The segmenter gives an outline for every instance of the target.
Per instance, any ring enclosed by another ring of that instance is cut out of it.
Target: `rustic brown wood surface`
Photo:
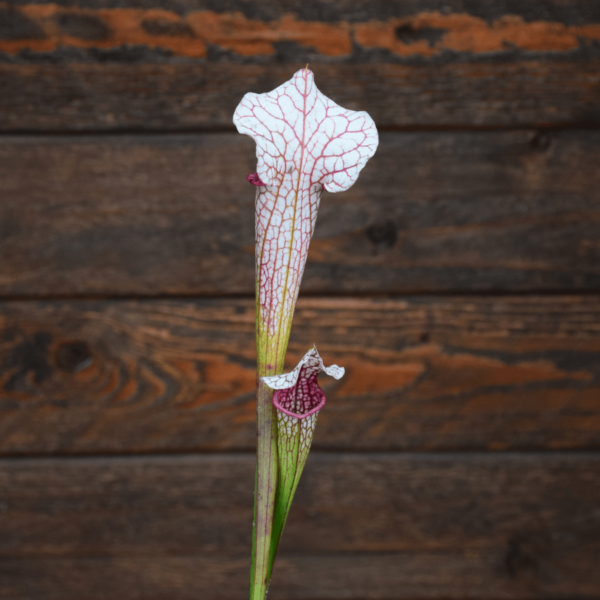
[[[533,454],[312,455],[300,485],[283,542],[270,597],[299,599],[432,598],[517,598],[593,597],[600,583],[597,559],[600,548],[600,524],[597,513],[600,460],[596,455]],[[247,455],[126,458],[0,460],[1,513],[1,593],[6,598],[80,599],[129,598],[231,598],[240,596],[247,578],[254,458]]]
[[[346,193],[324,195],[302,289],[309,293],[410,292],[493,290],[600,290],[600,170],[600,132],[568,131],[543,134],[525,130],[505,132],[424,132],[383,134],[376,158],[368,164],[356,185]],[[249,294],[253,294],[254,190],[244,179],[255,167],[253,141],[235,134],[153,136],[11,137],[0,139],[0,292],[5,296],[56,296],[96,294]]]
[[[556,297],[366,299],[301,299],[295,318],[288,361],[291,367],[314,342],[327,362],[337,362],[348,369],[343,381],[324,380],[329,402],[320,415],[314,443],[317,449],[341,450],[556,449],[597,449],[600,443],[600,300],[596,297]],[[0,322],[0,452],[5,454],[247,450],[254,448],[254,313],[252,300],[146,301],[15,302],[2,304]]]
[[[273,88],[309,60],[323,91],[348,108],[368,109],[380,127],[467,126],[517,126],[600,122],[598,103],[600,95],[599,65],[600,9],[590,1],[536,0],[525,3],[420,0],[387,2],[248,2],[241,0],[222,2],[197,2],[170,0],[164,2],[90,1],[45,3],[20,1],[0,5],[0,130],[155,130],[232,128],[231,112],[246,91],[264,92]]]

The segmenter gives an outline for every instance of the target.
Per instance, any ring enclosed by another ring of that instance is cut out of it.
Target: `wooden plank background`
[[[419,293],[435,291],[514,290],[600,290],[600,207],[597,202],[600,185],[600,132],[558,132],[546,134],[526,131],[383,133],[376,160],[368,164],[356,185],[345,194],[325,194],[302,288],[309,293]],[[252,140],[237,134],[149,136],[7,137],[0,141],[1,247],[4,258],[0,292],[11,296],[68,295],[253,294],[253,276],[254,216],[253,195],[244,176],[256,166]]]
[[[565,594],[592,598],[600,582],[596,559],[600,548],[600,528],[596,502],[600,489],[598,456],[585,454],[475,455],[466,456],[450,454],[314,455],[301,484],[282,545],[280,567],[271,586],[273,598],[435,598],[444,593],[459,597],[490,597],[488,586],[493,586],[494,597],[555,597]],[[64,599],[132,596],[131,586],[139,598],[235,597],[246,586],[251,536],[253,456],[227,454],[207,457],[188,456],[152,458],[30,459],[1,463],[1,483],[8,488],[0,521],[4,531],[0,555],[10,557],[1,568],[4,576],[0,588],[9,594]]]
[[[577,296],[523,297],[372,299],[318,298],[299,301],[287,362],[292,367],[312,343],[348,369],[341,382],[323,381],[329,399],[327,410],[320,413],[314,444],[317,449],[339,451],[596,449],[600,441],[600,303],[597,297]],[[0,399],[4,417],[0,425],[0,450],[6,454],[170,452],[252,450],[254,443],[254,319],[253,300],[190,300],[5,302],[0,327],[4,334],[0,352],[3,375]]]
[[[507,600],[599,599],[600,356],[600,4],[586,0],[335,0],[194,0],[14,0],[0,3],[0,599],[5,600],[228,600],[247,592],[254,465],[253,191],[244,178],[254,167],[254,143],[234,132],[231,115],[244,92],[268,92],[309,61],[320,89],[347,108],[369,110],[381,131],[381,146],[355,186],[345,194],[324,194],[287,356],[291,367],[314,342],[326,360],[347,367],[345,379],[321,381],[329,397],[284,538],[269,598],[296,600]]]

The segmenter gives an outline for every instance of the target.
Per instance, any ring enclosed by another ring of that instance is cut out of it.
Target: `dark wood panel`
[[[379,455],[312,455],[301,481],[282,545],[270,594],[276,598],[318,599],[409,598],[517,598],[596,597],[600,586],[597,558],[600,548],[600,524],[597,517],[600,460],[597,455]],[[238,598],[247,587],[254,457],[241,455],[217,455],[202,457],[153,457],[122,459],[44,459],[8,460],[0,461],[0,481],[2,500],[0,547],[3,597],[14,599],[147,598]]]
[[[138,62],[134,56],[117,64],[108,61],[97,64],[87,62],[56,65],[57,58],[48,64],[0,64],[0,131],[19,131],[137,130],[144,131],[232,128],[232,114],[241,97],[248,91],[260,93],[274,89],[310,60],[263,65],[218,63],[173,64]],[[438,59],[416,64],[377,63],[334,64],[310,62],[320,89],[342,106],[369,111],[380,128],[401,127],[546,126],[572,123],[591,124],[600,122],[598,73],[600,60],[592,57],[580,61],[548,60],[525,56],[518,60],[485,60],[448,63]]]
[[[329,402],[320,415],[314,443],[316,448],[334,450],[561,449],[599,448],[600,441],[600,298],[580,297],[355,299],[303,299],[297,309],[288,360],[292,366],[314,342],[327,362],[345,366],[347,374],[340,382],[323,381]],[[16,302],[0,304],[0,450],[3,454],[250,450],[254,449],[254,314],[252,300]]]
[[[324,196],[303,284],[303,291],[317,293],[468,291],[473,290],[600,290],[600,170],[600,133],[576,131],[540,135],[532,131],[501,132],[385,133],[378,151],[351,191]],[[0,254],[0,292],[5,296],[112,294],[253,294],[254,191],[244,177],[256,167],[252,140],[236,134],[197,135],[74,137],[15,137],[0,139]]]

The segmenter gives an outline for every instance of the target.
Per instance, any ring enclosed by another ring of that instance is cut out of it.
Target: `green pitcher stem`
[[[252,568],[251,573],[250,600],[264,600],[269,583],[270,569],[269,559],[270,553],[274,507],[277,481],[277,432],[275,420],[275,410],[271,402],[272,392],[259,378],[257,398],[257,457],[253,536]]]

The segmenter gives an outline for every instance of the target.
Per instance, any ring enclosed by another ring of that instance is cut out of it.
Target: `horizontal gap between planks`
[[[20,136],[25,137],[54,137],[117,136],[132,135],[145,136],[168,135],[194,135],[228,133],[235,133],[237,129],[233,126],[225,126],[190,128],[128,128],[68,130],[8,129],[0,130],[0,138]],[[437,125],[378,126],[378,132],[396,132],[400,133],[429,132],[487,132],[536,130],[549,133],[564,131],[581,131],[600,130],[600,122],[592,121],[584,121],[580,122],[571,122],[547,124],[543,123],[534,123],[515,125]]]
[[[600,295],[600,289],[555,289],[549,290],[532,288],[527,290],[446,290],[431,291],[426,289],[409,291],[400,293],[396,292],[361,291],[333,292],[301,292],[299,298],[322,299],[356,298],[361,299],[400,299],[426,296],[432,298],[438,297],[501,298],[520,298],[532,296],[557,297],[564,296],[572,297],[577,296],[591,297]],[[184,294],[176,294],[69,294],[25,295],[0,295],[0,303],[18,302],[63,301],[188,301],[199,300],[251,300],[255,298],[254,294],[200,294],[196,293]]]
[[[358,450],[321,449],[310,452],[312,457],[325,456],[330,459],[341,458],[347,456],[357,457],[364,456],[365,460],[373,456],[381,458],[400,459],[404,457],[424,460],[477,458],[494,456],[501,460],[515,458],[562,457],[600,458],[600,450],[587,448],[577,449],[520,449],[513,447],[509,450],[456,450],[444,451],[436,450],[428,451],[418,450],[412,451],[408,450],[396,451],[384,448],[369,450],[362,449]],[[255,449],[222,451],[214,450],[191,452],[187,449],[181,451],[173,449],[159,452],[142,450],[127,452],[121,451],[113,453],[107,452],[96,453],[92,452],[67,453],[63,452],[25,453],[0,453],[0,463],[8,461],[13,462],[34,460],[39,461],[67,460],[71,461],[130,460],[158,460],[176,457],[186,460],[206,458],[212,460],[216,457],[224,459],[231,457],[255,457]]]

